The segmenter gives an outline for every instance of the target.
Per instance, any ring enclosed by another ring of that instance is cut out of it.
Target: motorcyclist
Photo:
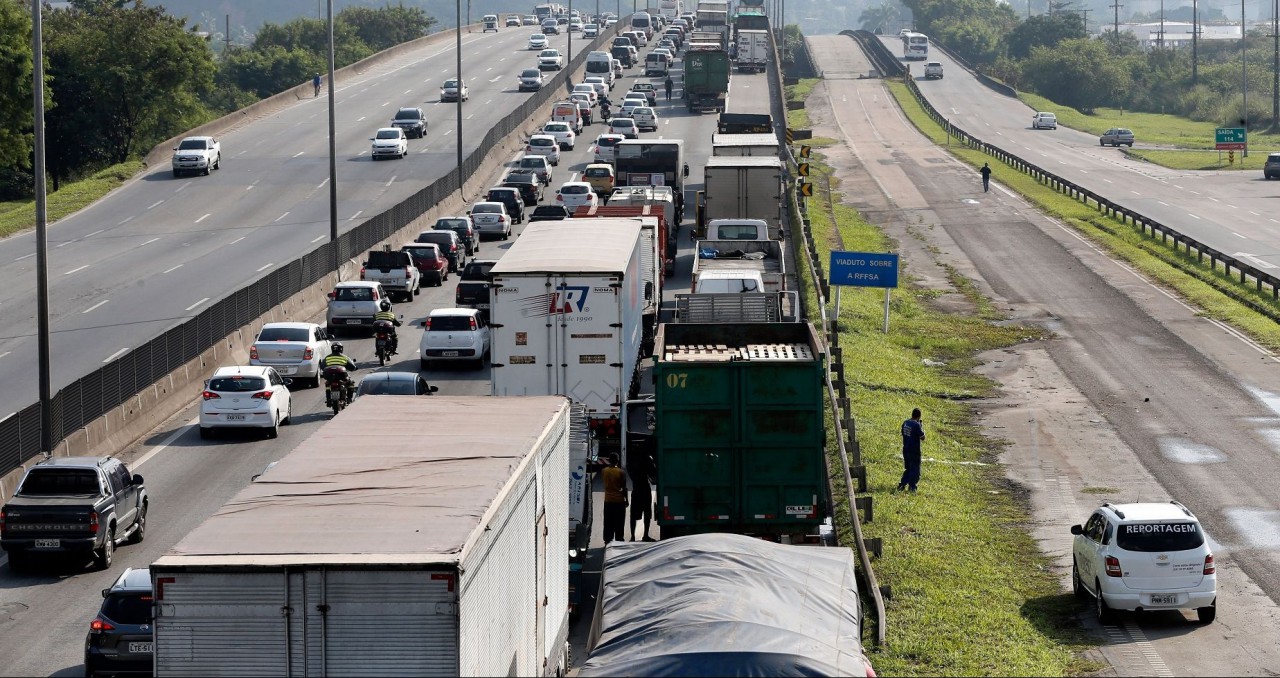
[[[350,358],[343,354],[344,346],[340,343],[333,343],[331,346],[331,353],[323,359],[323,368],[334,367],[341,367],[346,369],[348,373],[346,380],[346,388],[349,394],[354,392],[354,383],[351,378],[349,373],[358,369],[357,364]]]
[[[601,100],[599,105],[601,114],[602,120],[607,123],[611,116],[611,103],[607,96],[601,96]]]
[[[403,325],[391,309],[392,307],[389,300],[383,299],[380,303],[379,310],[374,317],[374,322],[382,320],[389,321],[392,325],[390,335],[390,353],[396,353],[398,346],[398,337],[395,328]]]

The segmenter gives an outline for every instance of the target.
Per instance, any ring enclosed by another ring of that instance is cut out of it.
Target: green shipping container
[[[655,343],[655,399],[658,517],[664,538],[700,532],[729,532],[767,535],[808,533],[828,515],[828,487],[824,460],[825,448],[823,385],[825,354],[811,323],[716,324],[667,324],[661,325]]]
[[[707,108],[724,109],[725,96],[728,91],[731,66],[728,54],[722,49],[700,49],[691,47],[684,57],[683,91],[690,111]]]

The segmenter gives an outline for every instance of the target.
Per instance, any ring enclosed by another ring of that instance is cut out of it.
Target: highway
[[[194,315],[236,289],[319,246],[329,234],[327,85],[319,98],[307,99],[241,125],[221,137],[223,167],[207,176],[172,177],[167,161],[145,172],[91,206],[52,225],[49,230],[49,273],[54,391]],[[452,169],[456,163],[456,108],[439,102],[439,86],[455,73],[455,47],[451,40],[408,53],[336,83],[336,136],[339,228],[342,232],[394,205]],[[0,384],[0,418],[37,400],[34,232],[28,232],[0,241]],[[463,35],[463,70],[471,99],[464,104],[464,155],[475,149],[489,128],[530,95],[517,91],[516,74],[536,64],[536,52],[525,49],[533,26]],[[369,138],[403,106],[422,106],[430,126],[425,139],[410,139],[408,158],[372,162]],[[565,51],[566,36],[552,36],[551,45]],[[575,54],[590,41],[574,38]]]
[[[0,570],[0,656],[6,660],[0,668],[1,675],[82,675],[83,638],[101,600],[99,591],[112,583],[126,567],[145,567],[234,495],[269,463],[285,455],[332,416],[324,408],[320,389],[294,390],[294,423],[281,428],[278,440],[264,440],[250,434],[200,440],[196,427],[196,392],[191,393],[192,405],[120,456],[145,478],[152,503],[145,543],[118,548],[112,569],[100,572],[78,567],[42,575],[12,573],[7,567]],[[689,195],[701,188],[702,165],[710,152],[715,114],[689,114],[678,100],[667,104],[659,93],[660,130],[641,134],[645,137],[683,138],[690,174],[686,188]],[[400,330],[401,354],[385,369],[417,371],[420,322],[433,308],[453,306],[456,276],[442,287],[425,288],[414,302],[395,305],[407,322]],[[423,373],[429,381],[447,395],[489,395],[489,367],[483,370],[441,369]],[[738,111],[767,111],[768,82],[765,75],[733,75],[729,105]],[[591,142],[604,128],[598,121],[585,129],[573,152],[566,152],[556,170],[552,189],[581,172],[591,158]],[[673,303],[675,293],[688,291],[692,251],[686,230],[680,240],[676,274],[667,278],[664,296]],[[363,365],[368,365],[373,353],[370,338],[344,339],[348,352]],[[597,520],[586,590],[594,592],[600,559],[600,524]],[[585,614],[573,628],[575,665],[584,660],[583,644],[591,619]],[[477,254],[478,258],[498,258],[511,244],[486,240]],[[634,68],[613,89],[615,103],[638,77],[642,69]],[[264,214],[245,209],[244,220],[254,223],[269,221],[279,206],[269,206]],[[266,120],[266,129],[255,133],[256,122],[242,131],[247,134],[270,134],[276,123]],[[339,205],[344,215],[357,210],[344,200]],[[384,161],[377,169],[393,171],[397,163]],[[461,426],[487,426],[496,422],[459,422]],[[508,55],[500,49],[492,50],[490,60]],[[368,147],[354,139],[357,153]],[[471,103],[484,102],[474,90]],[[442,130],[438,127],[427,139],[431,142]],[[603,500],[597,495],[595,504],[598,512]],[[431,431],[425,431],[422,438],[429,443]],[[681,78],[676,70],[677,98]],[[692,197],[688,198],[688,214],[692,214]],[[231,162],[222,176],[231,176]],[[554,201],[553,191],[547,190],[548,201]],[[218,173],[197,179],[221,178]],[[199,287],[201,296],[214,294]],[[323,323],[322,315],[310,320]]]
[[[1017,100],[994,92],[935,47],[928,58],[943,63],[945,76],[939,80],[924,80],[922,63],[914,62],[911,69],[923,94],[940,113],[962,129],[1122,205],[1157,220],[1217,250],[1241,258],[1274,275],[1280,274],[1280,217],[1274,208],[1275,190],[1259,171],[1195,171],[1167,169],[1127,157],[1117,148],[1099,146],[1098,137],[1061,126],[1056,130],[1034,130],[1029,126],[1034,110]],[[893,55],[902,55],[901,41],[895,37],[881,37]],[[1205,139],[1212,139],[1214,125],[1204,122]],[[1113,123],[1123,127],[1124,118],[1116,118]],[[1140,137],[1134,146],[1141,148],[1144,144]]]

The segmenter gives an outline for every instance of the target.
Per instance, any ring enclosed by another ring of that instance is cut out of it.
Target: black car
[[[570,211],[564,205],[540,205],[533,210],[530,217],[530,222],[567,219],[571,217]]]
[[[491,188],[487,194],[485,201],[504,203],[507,211],[516,224],[521,223],[525,220],[523,195],[519,188],[504,186]]]
[[[366,395],[409,395],[414,396],[431,395],[438,391],[438,387],[428,385],[427,381],[417,372],[401,372],[388,371],[374,373],[362,378],[355,397]]]
[[[450,230],[456,233],[464,248],[466,256],[473,256],[479,249],[479,239],[469,218],[465,217],[446,217],[438,218],[432,230]]]
[[[91,623],[85,645],[84,665],[85,675],[90,677],[105,673],[130,672],[149,673],[153,670],[154,637],[152,613],[153,601],[151,578],[148,568],[127,568],[111,587],[102,591],[103,601],[98,613]]]
[[[504,180],[503,187],[516,188],[520,190],[525,206],[537,205],[544,195],[544,185],[536,173],[513,172],[508,173]]]
[[[411,107],[399,108],[391,122],[392,126],[402,129],[407,137],[414,138],[421,138],[425,136],[428,124],[421,108]]]
[[[631,51],[629,48],[624,45],[622,46],[616,46],[612,47],[610,52],[612,57],[619,60],[623,67],[628,68],[632,67],[634,65],[632,60]]]
[[[449,272],[457,272],[465,263],[465,247],[453,230],[442,230],[422,231],[414,241],[420,243],[436,243],[449,261]]]

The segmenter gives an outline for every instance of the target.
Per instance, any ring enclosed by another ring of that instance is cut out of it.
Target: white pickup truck
[[[924,75],[926,79],[943,79],[943,65],[939,62],[926,62],[924,69]]]
[[[370,252],[361,270],[360,279],[380,283],[387,295],[391,297],[398,294],[405,301],[412,301],[414,296],[420,292],[421,282],[421,273],[414,263],[411,255],[403,251],[376,250]]]
[[[210,171],[220,169],[220,144],[213,136],[198,136],[183,138],[175,148],[171,163],[173,176],[178,177],[187,172],[209,175]]]

